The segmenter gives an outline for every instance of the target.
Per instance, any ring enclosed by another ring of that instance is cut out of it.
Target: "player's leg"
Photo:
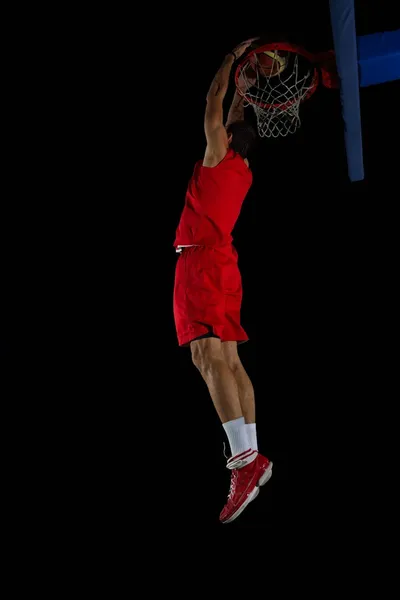
[[[224,328],[224,334],[222,340],[222,353],[234,376],[238,389],[241,408],[246,424],[247,431],[250,436],[249,440],[253,450],[257,450],[257,443],[255,429],[255,402],[253,385],[244,368],[238,354],[238,341],[242,342],[247,341],[248,337],[241,324],[241,309],[243,292],[242,289],[242,279],[238,264],[236,251],[233,250],[225,263],[224,274],[225,315]]]
[[[242,284],[235,253],[233,253],[230,260],[225,263],[224,274],[225,315],[222,342],[222,353],[236,381],[242,412],[246,420],[244,426],[250,446],[251,453],[243,463],[240,457],[233,456],[227,463],[227,468],[232,469],[231,488],[227,502],[220,516],[221,522],[227,523],[237,518],[245,508],[257,495],[260,487],[268,481],[272,473],[272,463],[265,457],[258,453],[255,423],[255,406],[253,386],[238,356],[237,343],[247,341],[248,337],[241,324]]]
[[[239,398],[242,412],[247,424],[248,423],[255,423],[255,398],[253,385],[246,371],[245,370],[238,354],[238,347],[237,342],[228,341],[222,343],[222,353],[225,360],[233,374],[238,388]]]
[[[244,417],[251,447],[254,450],[258,450],[256,430],[255,419],[255,397],[253,385],[247,373],[244,368],[239,356],[237,342],[228,341],[222,343],[222,353],[226,362],[234,376],[238,390],[240,404],[242,413]]]
[[[206,384],[213,403],[227,436],[232,456],[247,454],[250,450],[250,443],[246,424],[242,413],[237,383],[233,373],[226,361],[222,352],[222,347],[220,339],[216,337],[209,337],[192,341],[190,345],[193,362],[201,374]]]
[[[253,386],[238,356],[236,341],[224,341],[222,345],[222,354],[236,382],[238,389],[239,400],[243,414],[246,419],[244,427],[252,454],[248,455],[243,465],[240,457],[233,456],[227,464],[228,468],[232,469],[231,486],[227,502],[220,515],[221,523],[228,523],[236,519],[251,501],[257,497],[260,486],[264,485],[270,478],[272,474],[272,463],[265,457],[258,453],[255,419],[255,407]]]
[[[200,372],[207,386],[215,408],[222,423],[242,417],[242,411],[240,402],[237,382],[224,356],[220,339],[215,337],[210,337],[194,341],[190,344],[193,362]]]

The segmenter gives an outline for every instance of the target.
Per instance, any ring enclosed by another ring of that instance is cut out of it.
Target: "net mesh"
[[[297,54],[290,52],[286,53],[285,60],[285,67],[282,71],[282,55],[275,52],[270,59],[273,63],[267,68],[270,75],[266,73],[267,69],[258,54],[253,54],[250,61],[245,62],[241,67],[237,82],[239,90],[244,96],[244,106],[252,106],[256,115],[258,130],[260,137],[283,137],[295,132],[301,124],[299,112],[301,103],[316,85],[315,80],[314,68],[304,59]]]

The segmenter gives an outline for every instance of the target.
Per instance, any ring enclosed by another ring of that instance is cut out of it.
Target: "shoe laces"
[[[235,468],[235,470],[232,470],[231,477],[230,490],[228,496],[228,500],[232,499],[235,493],[238,479],[238,472]],[[226,445],[227,444],[223,443],[223,450],[224,456],[226,460],[229,460],[229,457],[226,453]]]
[[[233,470],[232,472],[231,479],[230,490],[228,496],[228,500],[232,499],[234,497],[238,480],[238,472],[237,470]]]

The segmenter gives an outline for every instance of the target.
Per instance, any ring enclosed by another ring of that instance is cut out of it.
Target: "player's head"
[[[233,150],[244,158],[246,158],[254,145],[256,141],[257,137],[256,131],[251,124],[243,120],[232,123],[227,128],[229,145]]]

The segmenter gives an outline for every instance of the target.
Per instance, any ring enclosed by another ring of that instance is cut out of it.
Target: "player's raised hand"
[[[254,37],[254,38],[249,39],[241,43],[233,49],[232,53],[233,52],[237,59],[241,57],[247,49],[255,40],[259,39],[258,37]]]

